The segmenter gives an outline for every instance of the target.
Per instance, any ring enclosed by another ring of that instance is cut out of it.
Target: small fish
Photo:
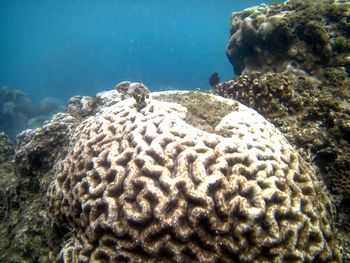
[[[220,78],[218,73],[216,72],[215,72],[210,76],[209,80],[209,84],[213,87],[220,82]]]

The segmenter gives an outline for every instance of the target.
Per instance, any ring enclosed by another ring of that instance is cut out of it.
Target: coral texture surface
[[[262,262],[267,261],[286,262],[290,261],[319,262],[329,262],[339,260],[333,237],[331,204],[321,184],[316,178],[314,169],[303,161],[275,127],[254,111],[238,103],[207,95],[207,99],[234,105],[235,110],[228,112],[214,128],[212,133],[195,127],[186,119],[187,109],[179,104],[152,99],[142,110],[138,109],[131,98],[99,109],[95,115],[85,118],[70,136],[70,141],[66,152],[56,160],[54,178],[49,190],[51,209],[57,224],[66,224],[71,230],[72,236],[66,242],[58,258],[65,262],[193,262]]]
[[[304,1],[296,0],[291,0],[284,3],[254,7],[232,14],[231,21],[231,36],[227,48],[227,55],[233,65],[236,74],[248,74],[253,71],[286,73],[296,76],[311,76],[318,80],[324,79],[326,67],[342,66],[347,68],[349,73],[350,61],[350,28],[349,24],[350,14],[350,1],[322,0],[308,0]]]
[[[316,164],[324,181],[331,192],[337,211],[336,227],[347,236],[350,228],[349,212],[350,208],[350,179],[349,175],[350,161],[350,9],[349,0],[324,0],[310,1],[290,0],[283,3],[256,6],[231,15],[231,35],[227,48],[227,53],[236,73],[241,75],[236,78],[213,86],[214,93],[240,102],[255,109],[280,129],[287,138],[305,158]]]

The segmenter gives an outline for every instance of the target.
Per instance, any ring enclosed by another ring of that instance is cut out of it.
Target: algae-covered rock
[[[2,224],[6,218],[6,213],[8,210],[8,197],[7,186],[14,181],[13,171],[14,165],[13,159],[14,161],[15,146],[11,139],[4,133],[0,131],[0,229]],[[6,231],[3,227],[0,233]],[[1,245],[0,248],[1,250]]]
[[[236,74],[248,74],[254,71],[283,73],[296,76],[309,76],[321,80],[325,78],[324,71],[327,67],[338,66],[344,66],[349,73],[349,62],[346,58],[350,56],[348,40],[350,36],[349,24],[350,16],[350,3],[346,1],[324,0],[312,1],[291,0],[281,4],[265,5],[249,8],[241,12],[233,13],[231,19],[231,36],[227,48],[227,55],[233,66]],[[338,62],[343,59],[342,63]]]
[[[242,75],[233,80],[223,82],[213,87],[213,92],[224,97],[237,100],[259,112],[278,127],[306,158],[316,163],[320,169],[324,178],[333,192],[343,198],[350,198],[350,190],[348,182],[348,171],[350,164],[350,135],[349,130],[350,110],[350,92],[347,88],[350,82],[345,72],[327,69],[329,81],[320,84],[307,78],[297,78],[277,73],[253,73],[249,75]]]
[[[256,6],[231,15],[231,35],[227,48],[227,55],[234,68],[237,78],[217,84],[213,88],[214,93],[237,100],[257,110],[278,127],[301,154],[317,165],[333,196],[334,203],[337,207],[337,225],[342,234],[350,230],[349,212],[350,182],[349,178],[350,158],[350,136],[349,132],[350,108],[350,45],[350,1],[319,0],[313,1],[290,0],[284,3]]]
[[[12,159],[14,155],[15,151],[15,147],[14,143],[4,132],[0,132],[0,164],[4,164],[3,163]]]
[[[227,49],[228,56],[238,74],[245,73],[236,79],[218,84],[213,88],[214,93],[237,100],[257,110],[279,127],[295,145],[308,154],[319,166],[331,189],[343,198],[349,198],[349,189],[347,189],[348,167],[350,167],[350,144],[349,121],[350,117],[349,64],[350,51],[349,46],[350,32],[344,22],[350,20],[350,3],[346,1],[323,0],[317,1],[305,1],[291,0],[282,4],[266,5],[250,8],[238,13],[233,13],[231,20],[231,36]]]

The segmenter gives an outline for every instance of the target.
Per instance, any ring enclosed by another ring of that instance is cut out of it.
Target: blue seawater
[[[74,95],[92,95],[99,91],[114,88],[115,84],[123,80],[140,81],[146,84],[153,91],[175,89],[209,88],[208,79],[213,72],[218,71],[222,79],[230,79],[233,75],[232,66],[226,58],[225,50],[229,35],[230,13],[252,6],[259,5],[262,1],[244,0],[200,0],[195,1],[183,0],[133,0],[62,0],[58,1],[38,0],[33,1],[23,0],[1,0],[0,8],[0,86],[8,86],[21,90],[34,102],[48,96],[64,100]]]

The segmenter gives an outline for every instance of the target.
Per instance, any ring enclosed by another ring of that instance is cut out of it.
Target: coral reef
[[[239,101],[247,106],[256,110],[271,120],[275,120],[277,118],[288,115],[289,111],[293,111],[298,110],[299,105],[293,104],[294,108],[290,107],[286,107],[290,105],[285,105],[285,101],[291,103],[293,95],[292,90],[292,82],[290,78],[284,75],[275,73],[262,74],[258,72],[255,72],[249,75],[242,75],[235,79],[223,82],[218,84],[212,89],[214,93],[221,96]]]
[[[87,114],[75,113],[82,111],[80,107],[68,107],[70,113],[59,115],[42,128],[20,134],[16,160],[17,173],[27,177],[45,175],[40,186],[45,189],[49,181],[50,208],[53,222],[57,229],[69,230],[58,259],[66,262],[117,261],[175,261],[179,262],[194,261],[211,262],[219,260],[229,262],[239,261],[244,262],[275,260],[298,260],[326,262],[338,259],[338,253],[334,242],[332,230],[332,207],[321,182],[317,179],[314,169],[302,160],[279,132],[261,116],[241,104],[210,95],[196,92],[151,94],[153,99],[143,108],[139,109],[132,98],[123,100],[117,91],[111,91],[83,101],[95,101],[99,103],[87,103]],[[62,141],[51,140],[50,128],[62,131]],[[212,122],[204,125],[206,115],[221,116],[219,121],[215,116]],[[207,111],[221,109],[225,104],[226,114]],[[210,107],[202,106],[204,98]],[[70,104],[79,104],[76,97]],[[198,123],[207,128],[196,128]],[[175,101],[183,103],[165,102],[159,100]],[[50,172],[54,165],[54,175]],[[194,101],[192,108],[184,105],[190,105]],[[196,101],[203,101],[200,106]]]
[[[133,98],[126,99],[116,90],[100,93],[93,97],[74,97],[69,101],[65,113],[60,113],[42,127],[22,132],[18,137],[14,181],[5,194],[9,204],[5,212],[6,220],[0,221],[2,227],[1,238],[6,246],[0,248],[0,259],[5,262],[49,262],[57,260],[68,262],[106,262],[110,261],[157,262],[215,261],[236,262],[293,260],[327,262],[340,260],[333,235],[333,210],[323,185],[317,178],[315,171],[311,165],[303,161],[275,127],[258,114],[239,103],[198,92],[173,92],[153,93],[152,98],[143,109],[138,108]],[[50,207],[47,203],[47,192],[50,197]]]
[[[332,193],[332,197],[337,209],[337,225],[342,236],[350,229],[349,213],[350,209],[350,179],[349,175],[350,161],[350,89],[350,26],[350,2],[329,0],[309,1],[291,0],[281,4],[261,5],[231,15],[231,35],[227,48],[227,55],[234,67],[234,71],[239,75],[237,78],[217,84],[212,90],[216,94],[239,101],[256,110],[278,127],[292,144],[296,146],[300,154],[317,165],[325,182]]]
[[[0,247],[0,262],[53,262],[54,259],[52,255],[57,254],[63,234],[56,229],[52,227],[48,214],[47,191],[48,185],[51,179],[50,175],[54,159],[59,155],[67,140],[67,135],[75,122],[73,122],[74,118],[70,114],[56,114],[49,124],[35,130],[27,130],[18,135],[18,142],[15,157],[14,154],[14,148],[12,155],[7,155],[8,159],[7,164],[9,168],[6,173],[1,170],[1,175],[3,179],[0,188],[1,209],[0,224],[0,237],[2,241]]]
[[[11,160],[14,155],[15,151],[15,147],[13,142],[12,141],[4,132],[0,132],[0,164],[2,164],[7,161]]]
[[[123,82],[117,85],[117,90],[99,93],[93,97],[74,97],[70,99],[64,113],[57,114],[42,127],[25,131],[18,135],[18,142],[15,157],[13,143],[4,133],[0,134],[0,262],[272,262],[340,262],[337,241],[344,261],[349,259],[349,235],[344,231],[334,236],[334,226],[349,230],[350,192],[349,168],[350,164],[350,95],[349,86],[350,50],[349,1],[310,1],[292,0],[283,4],[263,5],[233,14],[231,24],[231,37],[227,49],[227,54],[239,78],[221,83],[212,80],[214,93],[239,101],[261,113],[265,117],[237,102],[198,92],[153,93],[150,100],[147,87],[140,83]],[[13,138],[22,128],[39,126],[48,112],[57,110],[56,103],[50,100],[40,103],[39,111],[20,91],[4,87],[0,89],[0,127]],[[326,181],[334,196],[338,198],[336,222],[333,207],[322,179]],[[270,122],[278,127],[299,152],[294,149]]]
[[[342,83],[335,87],[328,82],[318,85],[304,78],[295,78],[277,73],[253,73],[249,75],[242,75],[235,79],[218,84],[214,87],[213,92],[224,97],[237,100],[261,113],[281,130],[287,137],[289,141],[299,149],[300,153],[317,164],[332,191],[344,198],[350,198],[350,184],[348,174],[348,168],[350,164],[350,137],[349,128],[350,112],[349,107],[350,93],[347,88],[350,83],[349,78],[344,78]]]
[[[227,54],[234,66],[237,74],[244,73],[236,79],[218,84],[213,89],[214,93],[237,100],[255,109],[266,117],[282,130],[291,142],[299,148],[300,152],[305,152],[321,169],[323,176],[334,193],[342,199],[350,198],[350,181],[348,173],[350,165],[350,93],[349,89],[350,37],[349,29],[350,11],[350,3],[346,1],[304,1],[292,0],[282,4],[268,5],[251,8],[232,15],[231,26],[231,36],[227,49]]]
[[[15,152],[15,146],[11,139],[4,133],[0,131],[0,220],[4,218],[5,213],[7,204],[5,196],[6,196],[5,191],[6,191],[5,187],[8,181],[10,182],[14,179],[10,176],[13,175],[13,166],[14,162],[13,159]]]
[[[350,3],[346,1],[325,0],[311,1],[290,0],[282,4],[266,5],[250,8],[232,15],[230,32],[231,36],[227,48],[227,55],[233,66],[236,74],[248,74],[254,71],[284,73],[288,75],[313,77],[315,81],[325,79],[325,70],[330,66],[345,67],[348,74],[350,69],[350,44],[349,37]]]
[[[52,98],[45,98],[36,105],[32,103],[26,95],[22,92],[18,90],[8,87],[2,87],[0,90],[0,131],[3,131],[13,139],[15,139],[17,134],[21,131],[28,128],[35,128],[41,126],[45,120],[48,120],[53,114],[58,112],[61,109],[58,101]]]
[[[8,138],[1,134],[0,138],[3,151],[3,156],[7,158],[3,164],[8,168],[0,170],[1,179],[0,192],[0,262],[54,262],[55,258],[59,251],[62,240],[67,232],[63,227],[53,226],[49,215],[47,196],[48,186],[52,179],[51,172],[55,158],[59,156],[68,142],[68,135],[85,116],[92,113],[100,100],[92,97],[73,97],[68,103],[65,113],[57,113],[51,121],[42,127],[32,130],[26,130],[19,134],[16,152],[14,157],[14,146],[6,148],[11,145]],[[44,102],[44,105],[53,105],[49,102]]]
[[[28,119],[32,116],[34,109],[32,104],[29,100],[23,93],[18,90],[7,87],[2,87],[0,90],[0,131],[4,132],[10,136],[11,138],[15,138],[16,134],[22,130],[26,128],[26,123]]]
[[[7,222],[7,217],[9,209],[9,200],[12,194],[12,191],[10,191],[8,186],[14,183],[14,176],[13,172],[14,164],[13,159],[15,151],[15,145],[8,136],[4,133],[0,131],[0,236],[1,240],[0,245],[0,261],[5,262],[2,255],[6,253],[7,245],[9,243],[7,233],[8,233]]]

